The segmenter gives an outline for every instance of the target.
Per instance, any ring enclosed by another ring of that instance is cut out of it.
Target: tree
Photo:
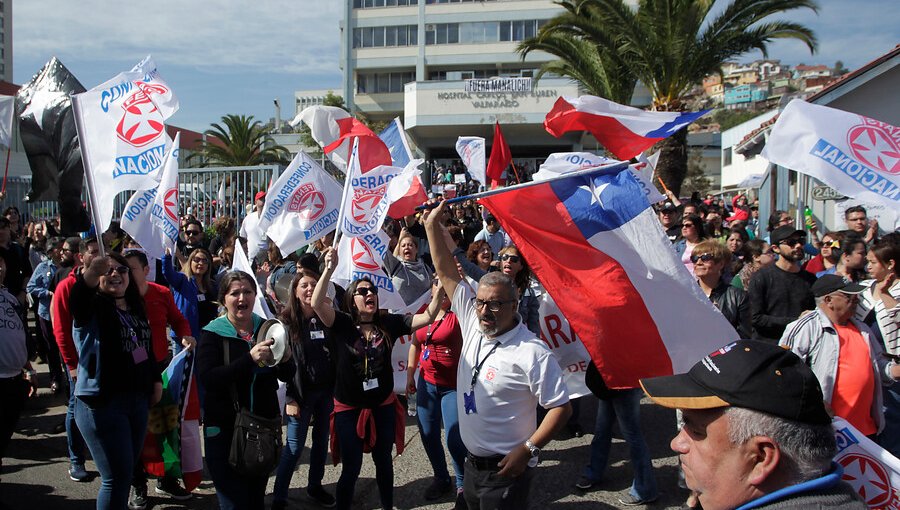
[[[835,77],[839,77],[849,72],[849,70],[845,67],[843,62],[841,60],[837,60],[834,65],[832,72]]]
[[[701,193],[701,196],[707,192],[711,191],[712,183],[711,179],[706,175],[701,164],[702,153],[702,149],[698,149],[689,155],[687,172],[681,188],[681,196],[687,196],[696,191]]]
[[[279,164],[286,165],[289,161],[290,153],[285,147],[275,144],[270,131],[251,116],[229,114],[221,117],[221,124],[215,123],[204,133],[208,139],[203,141],[200,150],[190,157],[201,160],[199,166],[252,166],[268,164]]]
[[[628,79],[642,82],[651,92],[653,111],[685,111],[689,91],[707,75],[720,73],[723,62],[757,48],[767,58],[767,45],[777,39],[798,39],[814,53],[817,43],[812,30],[798,23],[770,19],[774,15],[803,8],[819,12],[815,0],[732,0],[711,16],[715,0],[639,0],[636,9],[625,0],[560,0],[565,11],[545,24],[536,36],[521,43],[518,51],[524,55],[538,48],[554,55],[560,60],[542,67],[543,72],[552,72],[577,80],[588,92],[625,104],[629,102],[619,89]],[[686,129],[660,143],[661,154],[657,173],[672,191],[678,195],[687,172]]]

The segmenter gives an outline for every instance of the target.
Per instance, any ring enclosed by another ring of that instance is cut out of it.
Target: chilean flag
[[[354,137],[360,141],[358,151],[359,163],[363,173],[381,165],[392,166],[392,160],[391,154],[385,143],[370,129],[363,123],[355,118],[350,117],[335,120],[339,127],[340,133],[338,138],[322,149],[327,154],[338,149],[340,153],[349,155]]]
[[[568,131],[587,130],[607,149],[619,159],[626,160],[636,156],[651,147],[656,143],[670,136],[710,111],[704,110],[697,112],[663,112],[647,111],[623,105],[595,96],[582,96],[575,98],[559,97],[545,119],[544,128],[552,135],[558,138]]]
[[[620,164],[536,184],[517,186],[480,200],[497,218],[583,342],[609,388],[636,388],[641,378],[685,372],[699,359],[722,345],[738,339],[736,331],[707,298],[676,255],[636,178]]]

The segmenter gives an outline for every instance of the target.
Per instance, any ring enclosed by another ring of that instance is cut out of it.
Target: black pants
[[[2,466],[2,459],[5,455],[7,447],[9,443],[17,422],[24,408],[28,393],[28,384],[21,375],[10,378],[4,378],[0,379],[0,466]]]
[[[520,510],[528,507],[528,497],[534,470],[529,467],[520,476],[512,478],[497,476],[497,468],[487,469],[478,469],[468,457],[464,469],[464,496],[469,510]]]

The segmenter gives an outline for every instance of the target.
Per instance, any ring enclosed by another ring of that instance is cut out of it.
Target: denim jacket
[[[56,266],[51,259],[46,259],[37,265],[26,287],[26,291],[38,302],[38,315],[42,318],[48,321],[50,320],[50,307],[52,295],[49,291],[50,282],[57,270]]]
[[[787,325],[779,345],[787,347],[803,359],[815,374],[821,386],[825,401],[830,404],[835,387],[840,351],[838,334],[831,321],[818,307],[815,311]],[[871,366],[877,382],[879,379],[883,385],[891,385],[894,381],[890,374],[894,363],[885,356],[883,348],[875,339],[869,327],[855,319],[849,321],[857,328],[868,345],[871,357]],[[884,428],[884,423],[882,390],[877,384],[874,388],[874,397],[872,402],[871,413],[879,432]]]

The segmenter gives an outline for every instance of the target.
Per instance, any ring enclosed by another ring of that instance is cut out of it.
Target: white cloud
[[[211,72],[220,67],[239,66],[247,70],[290,73],[336,73],[338,69],[342,2],[306,0],[271,0],[251,2],[239,0],[220,0],[201,2],[186,0],[158,0],[154,2],[117,2],[98,0],[43,0],[17,3],[14,10],[14,45],[17,59],[44,61],[54,54],[65,60],[131,61],[143,54],[152,53],[158,62],[173,62]]]

